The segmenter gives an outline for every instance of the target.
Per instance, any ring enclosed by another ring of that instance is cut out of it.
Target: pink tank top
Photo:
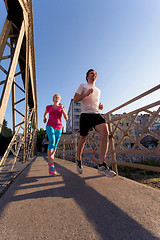
[[[62,123],[62,111],[60,106],[57,106],[59,107],[55,109],[52,105],[48,105],[47,107],[46,105],[46,108],[49,114],[49,118],[47,123],[46,126],[50,126],[54,128],[55,129],[61,129],[63,128]]]

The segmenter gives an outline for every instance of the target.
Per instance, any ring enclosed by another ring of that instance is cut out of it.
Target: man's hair
[[[93,69],[89,69],[86,74],[86,79],[88,83],[87,76],[88,78],[88,76],[91,71],[96,71]]]

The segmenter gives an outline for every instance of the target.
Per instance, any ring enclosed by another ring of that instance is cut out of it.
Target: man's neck
[[[88,81],[88,84],[90,84],[94,86],[95,85],[95,81]]]

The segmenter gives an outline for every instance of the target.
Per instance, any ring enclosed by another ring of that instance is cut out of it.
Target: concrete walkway
[[[118,176],[111,178],[99,175],[95,169],[84,166],[84,174],[78,175],[75,168],[75,163],[59,159],[55,159],[58,175],[50,177],[48,173],[47,158],[39,156],[17,177],[6,192],[0,199],[0,239],[5,240],[41,240],[45,239],[54,240],[103,240],[149,240],[160,239],[160,190],[152,188]]]

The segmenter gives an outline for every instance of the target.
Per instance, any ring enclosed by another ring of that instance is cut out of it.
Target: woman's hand
[[[66,112],[65,108],[64,108],[62,103],[59,103],[60,106],[64,117],[66,121],[67,119],[68,121],[68,116]]]
[[[63,111],[63,104],[61,103],[59,103],[60,106]]]
[[[43,121],[45,124],[47,120],[46,116],[43,120]]]
[[[44,115],[43,122],[46,123],[47,119],[48,112],[46,107],[46,109]]]

